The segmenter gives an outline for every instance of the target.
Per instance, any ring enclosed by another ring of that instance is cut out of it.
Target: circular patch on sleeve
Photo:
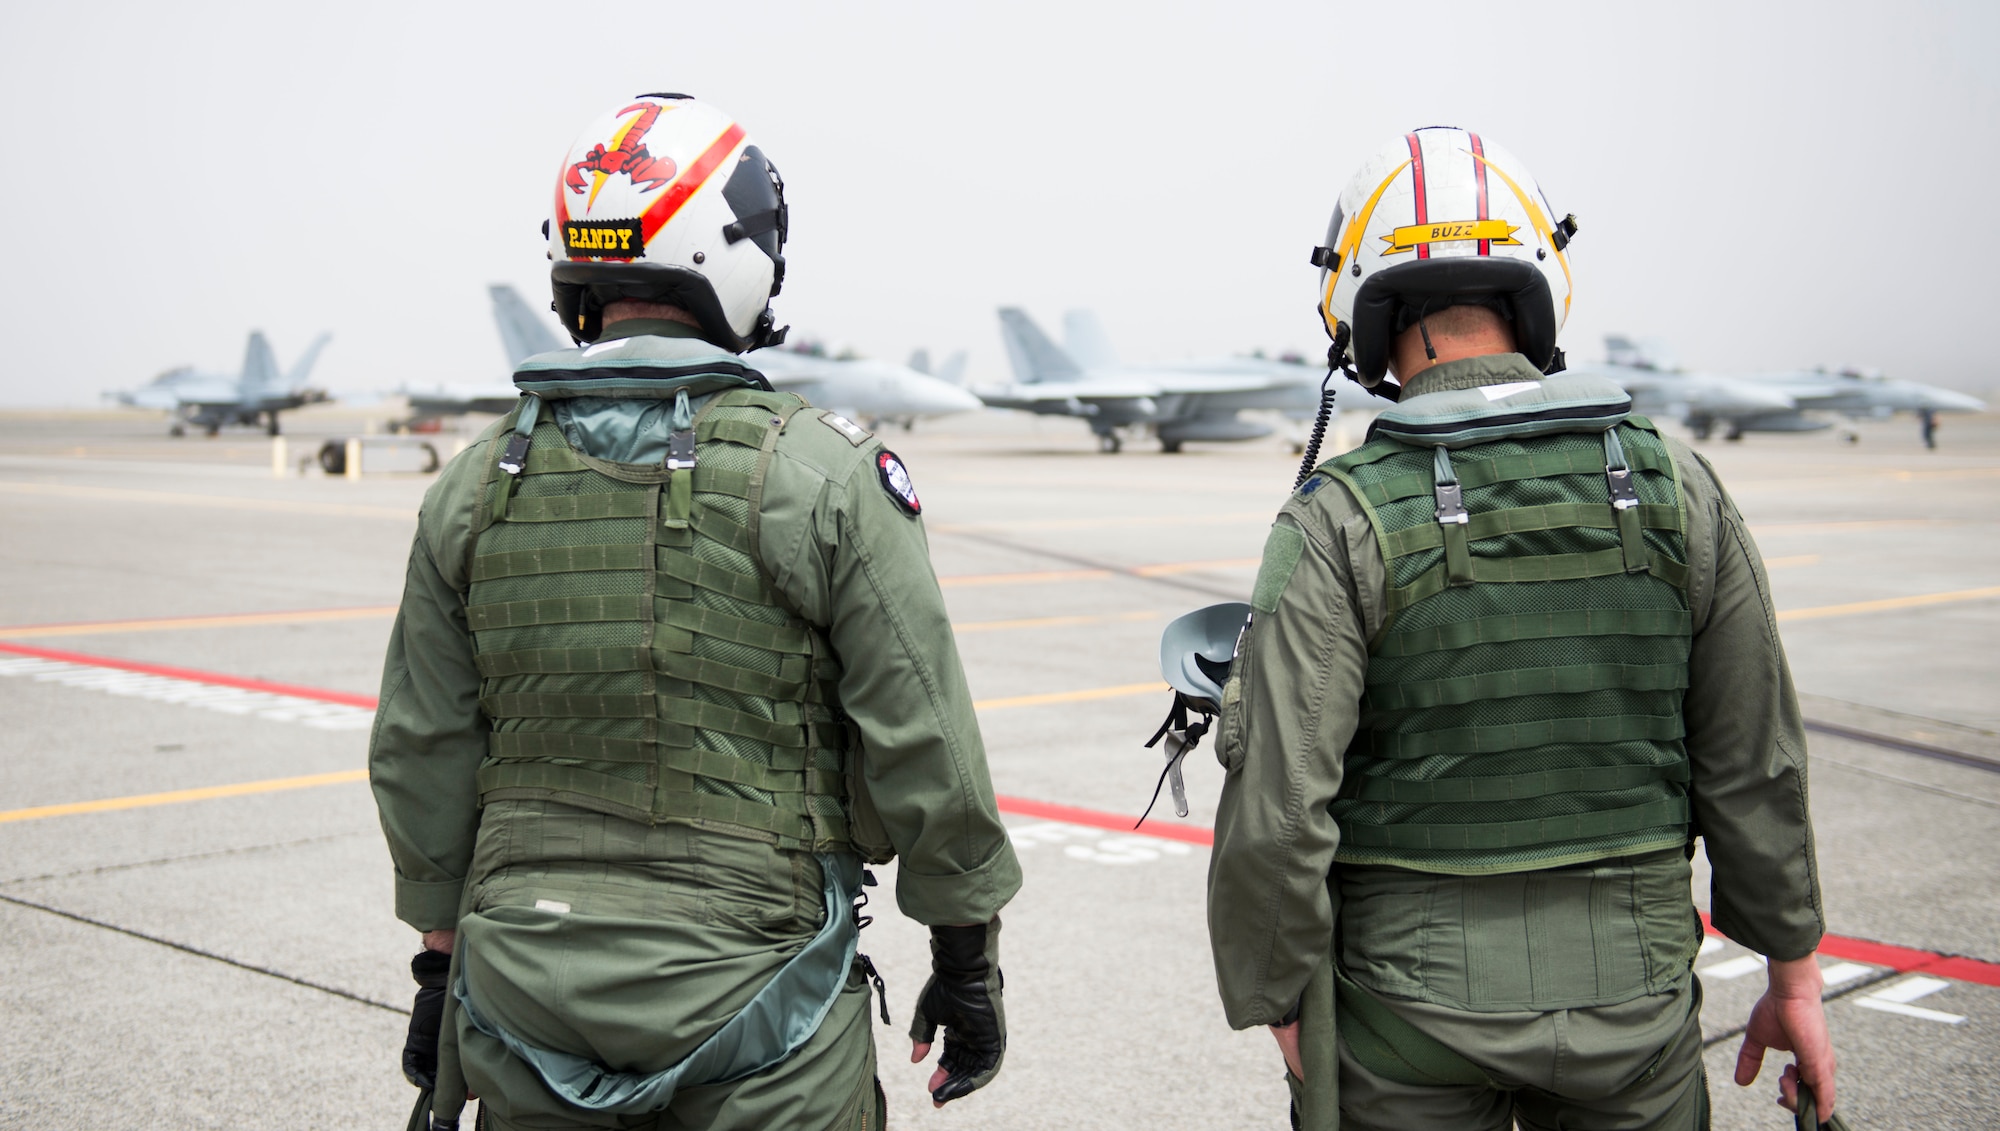
[[[921,514],[921,505],[912,480],[906,467],[894,453],[885,449],[879,452],[876,457],[879,478],[884,490],[897,505],[909,515],[915,516]]]

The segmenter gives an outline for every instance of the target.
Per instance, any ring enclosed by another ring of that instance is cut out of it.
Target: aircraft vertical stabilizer
[[[1067,311],[1064,317],[1064,348],[1085,369],[1113,368],[1118,365],[1117,353],[1096,313],[1086,308]]]
[[[502,284],[488,286],[495,317],[510,368],[531,356],[563,348],[546,321],[538,316],[511,286]]]
[[[320,354],[331,339],[331,333],[321,333],[295,363],[284,379],[287,392],[296,392],[303,388]]]
[[[276,391],[280,376],[274,354],[267,340],[261,331],[253,331],[249,336],[238,386],[246,396],[261,395],[266,392]]]
[[[999,313],[1002,324],[1002,334],[1013,370],[1020,383],[1066,382],[1079,380],[1084,372],[1072,357],[1056,345],[1020,308],[1001,308]]]

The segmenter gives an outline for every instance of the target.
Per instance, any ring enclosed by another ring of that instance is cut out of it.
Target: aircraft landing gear
[[[212,423],[206,426],[204,434],[207,438],[213,439],[219,436],[220,427],[220,423]]]
[[[280,435],[279,415],[275,412],[267,413],[267,434],[274,437]]]
[[[1724,436],[1724,440],[1728,442],[1740,442],[1744,436],[1744,432],[1742,428],[1732,424]]]
[[[184,425],[178,421],[170,425],[169,432],[169,436],[177,438],[184,437],[186,433],[186,429]]]
[[[1713,429],[1713,422],[1711,418],[1704,417],[1690,419],[1688,423],[1695,439],[1703,441],[1707,440],[1711,437]]]
[[[1122,450],[1122,441],[1114,432],[1098,433],[1099,448],[1100,452],[1106,454],[1116,454]]]
[[[1179,440],[1163,440],[1161,442],[1161,446],[1163,453],[1170,454],[1180,453],[1183,448],[1183,442]]]

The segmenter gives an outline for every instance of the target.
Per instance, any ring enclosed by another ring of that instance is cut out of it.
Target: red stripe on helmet
[[[699,190],[746,135],[740,125],[732,123],[642,214],[642,232],[645,243],[649,244],[657,232],[666,225],[692,195]]]
[[[1411,166],[1413,171],[1415,211],[1414,223],[1420,225],[1428,223],[1427,206],[1427,192],[1421,146],[1417,133],[1411,132],[1406,137],[1411,157]],[[1429,243],[1419,243],[1416,249],[1418,259],[1427,259],[1431,256]]]
[[[1468,133],[1471,143],[1471,151],[1474,157],[1474,164],[1477,192],[1477,219],[1483,221],[1489,219],[1486,168],[1483,147],[1479,136],[1475,133]],[[1478,243],[1478,253],[1481,257],[1490,255],[1490,241],[1482,238]]]

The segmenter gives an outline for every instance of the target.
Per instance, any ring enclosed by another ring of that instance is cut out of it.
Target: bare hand
[[[1303,1074],[1300,1050],[1299,1022],[1295,1020],[1288,1025],[1273,1025],[1268,1027],[1279,1047],[1288,1070],[1293,1077],[1303,1082]]]
[[[455,930],[449,929],[426,931],[422,936],[422,944],[424,949],[449,954],[453,953],[455,941]]]
[[[1785,1067],[1780,1079],[1780,1105],[1796,1113],[1798,1106],[1798,1085],[1801,1078],[1811,1087],[1817,1102],[1819,1118],[1824,1121],[1832,1115],[1835,1105],[1835,1056],[1829,1038],[1822,1005],[1823,980],[1814,953],[1800,959],[1768,962],[1769,988],[1753,1007],[1739,1054],[1734,1077],[1738,1086],[1748,1086],[1758,1078],[1766,1049],[1793,1052],[1796,1063]]]
[[[911,1063],[919,1064],[927,1057],[932,1047],[932,1042],[913,1042]],[[943,1084],[949,1075],[948,1071],[940,1065],[930,1078],[926,1086],[927,1091],[934,1092]],[[933,1104],[934,1108],[941,1109],[945,1105],[934,1100]]]

